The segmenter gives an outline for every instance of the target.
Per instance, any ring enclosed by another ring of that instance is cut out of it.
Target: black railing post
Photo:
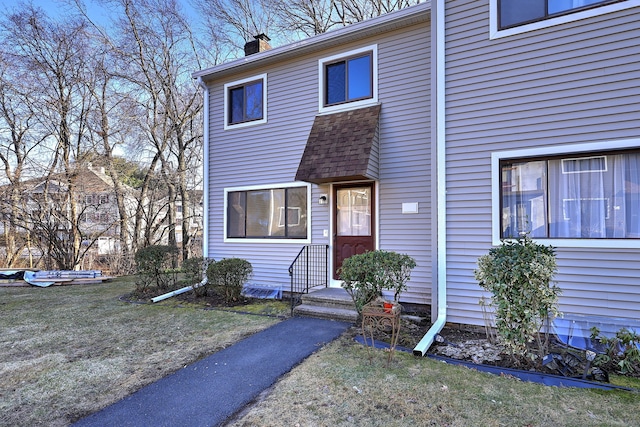
[[[301,294],[309,292],[310,287],[319,286],[323,284],[328,288],[329,278],[328,263],[329,249],[329,245],[308,245],[302,248],[292,263],[289,267],[291,308],[293,314],[296,302],[295,294],[299,293]],[[324,260],[320,248],[324,246]],[[304,283],[301,277],[304,273]]]

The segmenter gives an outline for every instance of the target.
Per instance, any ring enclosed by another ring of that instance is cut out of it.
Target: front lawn
[[[122,278],[102,285],[80,285],[44,288],[0,288],[0,425],[23,426],[43,425],[60,426],[67,425],[198,359],[277,322],[279,318],[220,310],[205,310],[193,302],[173,298],[157,304],[137,304],[120,301],[118,297],[134,290],[133,279]],[[539,426],[619,426],[640,425],[640,394],[631,392],[557,388],[523,382],[509,377],[498,377],[397,351],[389,367],[385,367],[386,355],[382,350],[373,350],[373,363],[369,362],[369,350],[353,341],[353,334],[360,332],[357,327],[306,360],[284,377],[255,404],[230,422],[236,426]],[[288,310],[286,303],[272,302],[257,304],[257,312],[279,314]],[[255,307],[237,307],[244,312],[253,311]]]
[[[42,288],[31,287],[15,288],[0,287],[0,425],[13,426],[63,426],[115,402],[142,387],[246,336],[276,323],[278,319],[273,317],[245,315],[216,310],[207,310],[172,299],[156,304],[136,304],[120,301],[119,296],[131,292],[135,286],[132,278],[120,278],[111,282],[98,285],[79,285]]]
[[[383,350],[374,350],[371,365],[368,350],[345,335],[309,358],[279,381],[262,400],[237,417],[230,425],[234,427],[265,426],[364,426],[368,427],[411,426],[487,427],[510,426],[528,427],[573,426],[640,426],[640,394],[626,391],[606,391],[590,389],[561,388],[523,382],[513,377],[500,377],[426,358],[419,358],[407,353],[397,352],[388,369],[385,364],[387,355]]]

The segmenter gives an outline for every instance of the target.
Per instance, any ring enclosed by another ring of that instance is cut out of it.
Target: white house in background
[[[239,256],[252,262],[257,282],[288,283],[287,268],[303,245],[329,245],[331,286],[340,286],[335,271],[345,257],[372,248],[408,253],[418,262],[402,302],[430,305],[434,326],[415,350],[424,352],[445,322],[480,326],[484,321],[478,301],[484,294],[472,275],[479,257],[506,238],[528,230],[537,241],[557,247],[561,311],[569,315],[586,315],[632,322],[640,318],[640,30],[640,0],[607,1],[587,0],[436,0],[194,73],[206,92],[205,175],[205,255],[215,258]],[[255,46],[266,46],[264,38],[257,38]]]

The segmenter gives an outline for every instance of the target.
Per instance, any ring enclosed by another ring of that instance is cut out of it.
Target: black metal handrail
[[[321,286],[327,287],[329,278],[328,261],[329,245],[306,245],[300,251],[288,269],[291,280],[290,294],[292,311],[295,306],[301,294],[308,293],[310,288]]]

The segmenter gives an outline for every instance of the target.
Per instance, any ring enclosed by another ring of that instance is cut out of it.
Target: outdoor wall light
[[[318,204],[321,205],[326,205],[328,203],[328,199],[327,195],[321,195],[318,200]]]

